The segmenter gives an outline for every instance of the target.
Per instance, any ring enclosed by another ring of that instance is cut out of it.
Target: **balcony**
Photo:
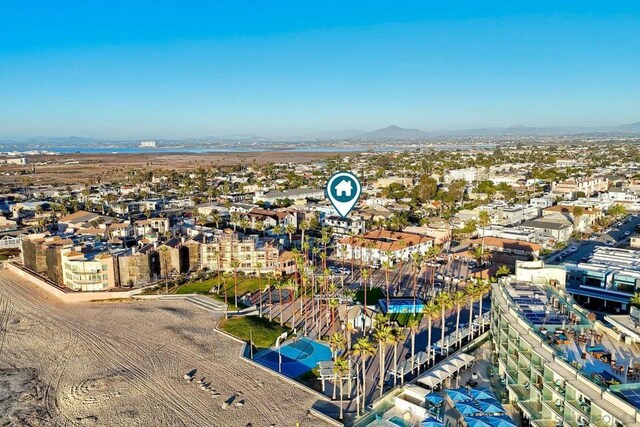
[[[530,394],[528,389],[523,385],[514,384],[508,386],[517,397],[519,401],[521,401],[528,400]]]
[[[554,420],[546,419],[541,419],[539,420],[534,420],[533,419],[532,424],[539,427],[557,427],[558,423]]]
[[[512,384],[514,383],[517,384],[518,382],[518,374],[516,370],[514,369],[508,368],[506,371]]]
[[[564,403],[561,399],[558,399],[554,400],[545,400],[543,401],[545,405],[546,406],[557,416],[562,419],[564,416]],[[559,407],[558,403],[560,403]]]
[[[591,417],[590,416],[590,405],[588,405],[583,402],[582,405],[579,401],[573,400],[569,400],[569,399],[565,401],[568,405],[575,409],[581,414],[587,418]]]
[[[542,417],[542,405],[540,402],[531,400],[527,400],[523,401],[519,401],[518,404],[523,410],[525,412],[529,415],[532,420],[540,420]]]

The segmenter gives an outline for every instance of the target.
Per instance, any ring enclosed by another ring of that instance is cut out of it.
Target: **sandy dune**
[[[47,411],[59,425],[140,426],[293,426],[298,419],[302,426],[320,426],[326,424],[306,413],[316,399],[314,395],[283,381],[274,375],[256,368],[239,358],[239,344],[213,331],[216,320],[212,314],[178,301],[164,302],[154,301],[119,303],[93,303],[66,305],[43,293],[35,287],[4,270],[0,271],[0,307],[8,307],[11,316],[0,358],[0,367],[35,368],[45,390],[39,390]],[[214,397],[212,391],[203,391],[195,381],[189,383],[181,377],[192,368],[197,369],[196,379],[204,378],[220,396]],[[232,400],[226,409],[224,403]]]

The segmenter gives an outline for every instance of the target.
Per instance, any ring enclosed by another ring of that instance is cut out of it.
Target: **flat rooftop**
[[[600,322],[590,321],[587,311],[579,309],[571,299],[567,300],[549,285],[523,284],[516,283],[504,286],[514,306],[542,339],[555,350],[557,356],[581,371],[584,376],[603,388],[615,391],[611,387],[622,384],[637,384],[640,391],[640,345],[634,342],[627,342],[617,338],[617,332]],[[634,399],[627,399],[635,405]]]
[[[640,251],[636,250],[600,246],[595,248],[593,252],[589,257],[587,261],[576,264],[579,268],[598,270],[614,270],[640,273]]]

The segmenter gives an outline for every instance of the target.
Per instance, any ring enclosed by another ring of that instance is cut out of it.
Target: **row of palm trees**
[[[398,357],[398,347],[405,343],[408,335],[410,343],[411,374],[419,373],[420,367],[416,362],[416,335],[421,331],[421,319],[414,315],[408,321],[405,328],[391,322],[389,316],[378,314],[375,320],[375,326],[372,334],[359,337],[353,346],[349,346],[351,341],[345,333],[335,332],[328,338],[334,361],[334,400],[336,389],[340,387],[340,417],[342,418],[343,379],[352,377],[352,358],[359,358],[360,366],[356,375],[358,392],[356,393],[358,412],[366,407],[366,395],[367,364],[377,353],[379,362],[378,382],[379,396],[383,395],[388,353],[389,347],[393,348],[392,359],[393,370],[397,371]],[[482,317],[483,300],[491,288],[488,281],[477,280],[468,284],[463,291],[439,292],[436,297],[424,305],[422,314],[426,320],[427,340],[425,351],[430,357],[427,363],[435,364],[435,351],[431,351],[432,335],[432,325],[439,318],[441,322],[441,354],[448,352],[448,346],[444,346],[446,317],[449,310],[454,309],[456,314],[455,340],[453,346],[462,347],[462,338],[460,324],[461,311],[466,306],[469,313],[469,339],[471,340],[476,336],[473,324],[475,302],[479,301],[480,319],[477,334],[483,334],[485,327]],[[393,385],[397,385],[398,377],[394,374]],[[343,351],[342,356],[337,356]]]

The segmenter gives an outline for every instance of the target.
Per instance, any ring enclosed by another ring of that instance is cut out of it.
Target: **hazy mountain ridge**
[[[413,128],[403,128],[397,125],[393,125],[367,132],[351,129],[310,133],[304,135],[288,137],[267,137],[251,134],[234,134],[223,137],[210,136],[199,138],[171,138],[155,139],[160,146],[201,145],[217,144],[222,145],[274,143],[277,142],[286,143],[341,140],[415,140],[442,137],[470,137],[477,136],[481,137],[502,136],[536,136],[595,134],[640,134],[640,122],[636,122],[612,127],[562,127],[558,126],[540,127],[533,127],[521,125],[516,125],[509,127],[493,127],[457,130],[431,131],[425,131]],[[5,138],[0,138],[0,144],[9,145],[34,149],[41,148],[52,148],[65,146],[80,147],[84,145],[109,144],[127,146],[138,146],[140,139],[108,139],[74,136],[53,137],[39,136],[41,137]]]

